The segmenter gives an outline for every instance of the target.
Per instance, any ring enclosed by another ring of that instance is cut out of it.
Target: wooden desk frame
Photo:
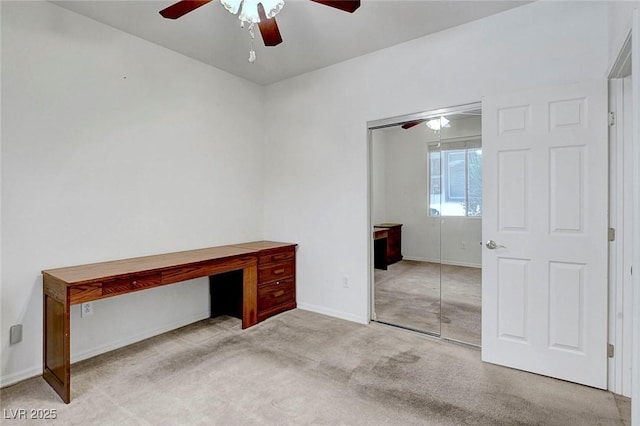
[[[43,377],[62,399],[66,404],[71,402],[70,351],[70,307],[73,305],[142,290],[236,270],[243,270],[243,289],[242,328],[245,329],[257,324],[258,272],[258,257],[264,250],[289,246],[295,247],[295,244],[271,242],[256,242],[173,253],[107,262],[41,271],[43,275]],[[258,249],[250,248],[251,244],[257,244]]]
[[[376,269],[387,270],[388,268],[387,256],[388,236],[388,232],[387,228],[380,228],[374,227],[373,235],[374,243],[374,268]]]

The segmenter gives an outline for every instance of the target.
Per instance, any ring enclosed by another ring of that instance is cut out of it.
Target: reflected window
[[[482,151],[479,139],[464,141],[458,141],[440,144],[439,148],[434,146],[430,148],[428,162],[429,166],[428,183],[430,197],[429,216],[459,216],[482,217]]]

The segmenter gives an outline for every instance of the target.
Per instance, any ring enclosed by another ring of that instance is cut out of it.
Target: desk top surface
[[[206,261],[211,261],[242,257],[246,255],[252,256],[264,250],[290,246],[294,247],[296,244],[267,241],[254,242],[214,247],[147,256],[118,260],[67,267],[45,270],[41,273],[54,277],[68,285],[92,282],[111,277],[144,272],[153,272]]]

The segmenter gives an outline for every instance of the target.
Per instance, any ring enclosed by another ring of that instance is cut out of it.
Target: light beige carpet
[[[389,266],[388,270],[375,270],[375,309],[378,320],[388,323],[441,335],[443,337],[477,345],[481,345],[481,269],[460,266],[442,265],[435,263],[404,260]]]
[[[76,364],[72,366],[72,403],[66,406],[40,377],[28,380],[0,391],[2,411],[21,409],[55,409],[58,419],[49,423],[64,425],[409,425],[622,425],[622,418],[611,393],[480,362],[479,350],[436,340],[420,334],[378,324],[361,325],[300,310],[280,314],[243,332],[240,328],[240,320],[228,317],[206,320]],[[21,420],[13,422],[5,419],[6,424],[44,424],[39,420]]]

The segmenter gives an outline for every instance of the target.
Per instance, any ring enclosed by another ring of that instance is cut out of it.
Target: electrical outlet
[[[92,302],[81,303],[81,317],[84,317],[89,316],[93,314],[93,306]]]
[[[349,281],[347,276],[343,276],[342,279],[343,288],[349,288]]]

